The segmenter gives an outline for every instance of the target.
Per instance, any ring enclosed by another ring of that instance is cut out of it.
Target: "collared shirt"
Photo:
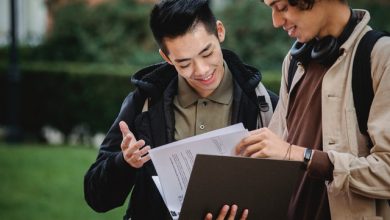
[[[175,140],[179,140],[196,135],[204,133],[230,125],[232,108],[233,92],[233,81],[231,73],[224,61],[224,75],[220,84],[213,93],[206,98],[202,98],[187,82],[184,78],[179,75],[178,78],[178,95],[174,97],[173,105],[174,103],[175,126]]]
[[[375,146],[370,150],[367,146],[367,139],[359,131],[352,91],[352,64],[356,50],[363,35],[371,28],[367,25],[370,19],[369,12],[362,10],[354,10],[364,16],[348,40],[341,46],[343,53],[332,67],[328,69],[321,83],[321,115],[317,116],[321,118],[322,127],[322,145],[323,151],[315,151],[308,169],[308,173],[316,178],[327,179],[326,174],[321,172],[318,166],[321,162],[323,166],[322,153],[326,154],[326,160],[330,160],[330,165],[334,167],[332,174],[333,181],[322,181],[328,192],[331,217],[326,219],[348,219],[377,218],[390,220],[390,207],[385,199],[381,200],[375,198],[390,198],[389,186],[390,176],[389,168],[390,136],[389,127],[388,123],[390,116],[390,111],[384,109],[389,107],[390,76],[388,67],[390,67],[390,41],[385,38],[379,39],[371,54],[372,79],[373,87],[376,88],[375,97],[371,106],[368,123],[370,137],[375,140]],[[286,117],[289,106],[290,94],[287,90],[288,69],[290,64],[290,56],[286,56],[283,65],[283,75],[281,85],[280,100],[271,121],[269,128],[285,140],[291,131],[286,127]],[[299,67],[291,85],[293,89],[305,73],[305,68]],[[310,201],[302,200],[296,200],[299,204],[299,201],[321,203],[316,197],[310,197]],[[301,117],[306,117],[305,113],[300,113]]]
[[[287,138],[287,142],[301,146],[305,146],[319,151],[313,155],[318,159],[311,162],[321,159],[322,163],[316,163],[319,167],[320,176],[327,176],[329,179],[332,175],[332,169],[327,165],[331,164],[326,153],[323,157],[319,158],[322,148],[322,124],[321,95],[323,78],[328,68],[315,62],[310,62],[307,66],[305,75],[303,75],[290,94],[289,107],[287,112],[286,121],[289,132]],[[310,171],[302,175],[300,184],[294,193],[289,206],[288,215],[288,219],[313,220],[331,219],[326,187],[324,183],[324,179],[312,177]]]

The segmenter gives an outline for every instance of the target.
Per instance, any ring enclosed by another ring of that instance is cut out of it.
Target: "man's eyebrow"
[[[198,54],[200,55],[206,51],[210,49],[211,45],[211,43],[210,43]]]
[[[281,0],[275,0],[273,1],[268,5],[271,7],[275,4]]]
[[[175,59],[174,61],[178,63],[183,62],[190,60],[189,58],[184,58],[182,59]]]
[[[200,51],[198,55],[200,55],[206,51],[209,50],[210,47],[212,46],[210,42],[202,51]],[[190,58],[185,58],[181,59],[175,59],[175,62],[179,62],[177,63],[184,62],[190,60]]]

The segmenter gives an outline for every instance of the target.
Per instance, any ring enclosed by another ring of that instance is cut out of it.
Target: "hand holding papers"
[[[178,217],[182,204],[196,155],[198,154],[219,155],[234,155],[234,147],[239,143],[241,139],[249,134],[241,123],[235,125],[220,129],[200,135],[178,141],[150,150],[149,153],[158,175],[161,186],[163,198],[174,219]]]

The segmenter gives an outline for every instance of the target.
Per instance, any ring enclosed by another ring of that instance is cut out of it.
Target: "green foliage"
[[[149,29],[149,15],[152,4],[139,4],[135,1],[123,0],[108,1],[95,7],[86,6],[85,1],[73,0],[65,6],[55,9],[54,25],[46,40],[38,47],[21,51],[21,55],[29,60],[40,60],[126,64],[138,66],[144,66],[161,60],[157,50],[158,48]],[[293,42],[284,31],[273,27],[270,7],[258,0],[248,0],[244,1],[231,1],[226,7],[221,9],[215,8],[216,16],[222,20],[227,30],[227,37],[223,46],[233,50],[239,54],[244,61],[259,68],[267,70],[280,69],[283,58]],[[372,1],[357,0],[349,2],[353,8],[365,8],[369,10],[372,16],[371,25],[375,28],[382,30],[390,30],[390,16],[389,11],[390,5],[384,1]],[[0,57],[4,57],[4,51],[0,51]],[[48,3],[56,1],[52,0]]]
[[[91,8],[81,1],[75,1],[57,10],[54,17],[55,23],[53,30],[44,43],[36,49],[30,59],[87,62],[96,62],[128,64],[140,66],[144,66],[161,60],[157,51],[157,46],[154,41],[148,24],[151,5],[147,4],[138,4],[134,1],[122,0],[115,0]],[[290,41],[288,37],[283,31],[274,29],[271,24],[271,17],[270,10],[261,2],[254,0],[248,1],[237,1],[217,13],[218,17],[223,21],[227,29],[227,37],[224,47],[235,50],[242,58],[246,62],[265,69],[279,68],[284,55],[290,46]]]
[[[122,73],[110,72],[113,67],[100,65],[96,67],[92,66],[89,70],[93,69],[100,68],[99,72],[93,72],[87,73],[78,71],[77,65],[65,64],[57,63],[54,69],[52,63],[41,63],[38,65],[26,65],[21,68],[22,77],[21,86],[21,99],[20,120],[22,129],[29,135],[33,137],[39,137],[42,126],[48,125],[57,128],[67,136],[76,125],[84,125],[92,132],[101,132],[105,133],[111,125],[120,108],[122,101],[133,88],[130,82],[130,74],[135,70],[127,66],[127,75],[124,74],[126,67],[122,67]],[[5,105],[7,94],[6,85],[0,88],[1,97],[0,102],[2,106],[7,106]],[[5,81],[6,74],[0,74],[0,82],[5,85]],[[0,108],[0,115],[6,115],[6,108]],[[5,124],[5,118],[0,118],[0,124]],[[86,65],[83,70],[88,70]],[[106,69],[109,72],[101,72]],[[5,73],[3,69],[0,73]]]
[[[53,63],[34,62],[32,63],[25,63],[21,68],[21,100],[20,117],[21,127],[30,139],[40,139],[42,127],[48,125],[58,129],[66,135],[69,135],[76,125],[84,125],[91,133],[99,132],[106,133],[119,111],[122,102],[128,93],[135,89],[130,82],[130,77],[132,73],[136,72],[136,68],[125,65],[112,65],[72,63],[63,63],[59,62]],[[7,90],[6,70],[4,66],[0,65],[0,106],[6,106]],[[268,88],[277,93],[279,86],[280,75],[269,73],[263,73],[263,82]],[[0,125],[6,123],[7,108],[0,108]]]
[[[142,67],[161,60],[159,55],[148,24],[148,16],[152,5],[146,4],[138,4],[134,1],[124,0],[109,1],[95,7],[90,7],[78,0],[72,0],[69,4],[55,10],[55,25],[42,45],[36,48],[21,48],[20,52],[22,65],[21,120],[23,130],[38,135],[43,125],[50,125],[68,134],[75,125],[84,124],[93,132],[97,131],[106,132],[120,108],[123,99],[133,88],[129,83],[129,76]],[[227,35],[223,47],[233,50],[247,63],[255,66],[261,69],[263,73],[263,83],[276,93],[279,89],[281,64],[284,57],[291,45],[292,41],[283,30],[273,28],[272,23],[271,10],[260,1],[256,0],[237,1],[215,12],[217,17],[223,21],[227,31]],[[357,0],[349,2],[353,8],[365,8],[370,11],[372,19],[370,24],[377,29],[390,31],[389,14],[390,5],[385,3],[379,4],[372,1]],[[0,63],[0,106],[6,106],[7,90],[6,79],[7,65]],[[0,125],[5,124],[7,108],[0,108]],[[8,55],[8,48],[0,48],[0,60],[6,60]]]
[[[223,10],[218,12],[218,18],[223,21],[224,24],[227,31],[226,41],[223,46],[237,52],[245,62],[263,69],[280,69],[282,61],[292,42],[288,37],[288,35],[282,30],[275,29],[272,25],[271,10],[264,4],[260,1],[256,0],[249,0],[245,1],[237,1],[233,4],[229,5]]]
[[[272,24],[271,9],[261,1],[257,0],[248,0],[244,1],[236,1],[217,13],[219,19],[222,20],[227,30],[227,35],[224,47],[231,49],[237,52],[245,62],[252,64],[262,69],[271,70],[280,70],[283,59],[290,47],[293,41],[281,28],[275,29]],[[373,28],[390,31],[390,15],[388,12],[390,8],[390,4],[378,4],[378,2],[360,0],[362,1],[350,1],[351,7],[356,8],[363,8],[369,10],[371,15],[371,19],[370,24]]]
[[[389,2],[383,3],[377,3],[380,1],[370,1],[356,0],[350,2],[352,8],[361,8],[365,9],[369,11],[371,16],[370,25],[374,28],[379,30],[383,30],[390,31],[390,23],[388,22],[390,19],[390,14],[388,13],[390,9],[390,4]]]
[[[27,218],[31,220],[53,219],[60,220],[88,220],[92,219],[101,220],[121,219],[125,212],[126,205],[103,214],[96,213],[88,206],[84,199],[83,190],[83,177],[90,165],[95,159],[97,154],[96,150],[79,147],[76,148],[67,146],[56,147],[52,147],[44,145],[7,145],[0,142],[0,211],[0,219],[6,219],[21,220]]]
[[[57,10],[54,17],[55,23],[52,31],[44,43],[36,51],[36,58],[40,59],[51,60],[93,62],[98,62],[122,64],[143,65],[149,64],[160,60],[156,45],[149,30],[148,20],[148,16],[150,9],[150,5],[144,4],[138,4],[134,1],[122,0],[116,0],[101,4],[95,7],[89,7],[82,1],[72,2]]]
[[[277,70],[279,71],[268,71],[262,72],[262,82],[265,86],[268,89],[274,92],[274,93],[279,94],[280,85],[281,81],[281,70]]]

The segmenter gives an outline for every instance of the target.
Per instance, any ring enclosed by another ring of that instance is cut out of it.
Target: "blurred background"
[[[126,206],[103,214],[94,213],[86,204],[83,197],[83,175],[97,155],[97,148],[118,113],[122,100],[133,88],[130,82],[131,75],[143,67],[162,60],[158,53],[158,48],[152,37],[148,24],[148,16],[155,0],[0,0],[0,219],[121,219]],[[278,93],[281,63],[292,42],[284,31],[272,28],[271,11],[259,0],[210,0],[218,19],[223,21],[227,31],[227,37],[222,47],[234,50],[246,63],[256,66],[262,71],[264,85]],[[369,1],[355,0],[349,3],[354,8],[364,8],[369,10],[372,18],[371,26],[377,29],[390,31],[390,2],[386,0],[373,0]]]

